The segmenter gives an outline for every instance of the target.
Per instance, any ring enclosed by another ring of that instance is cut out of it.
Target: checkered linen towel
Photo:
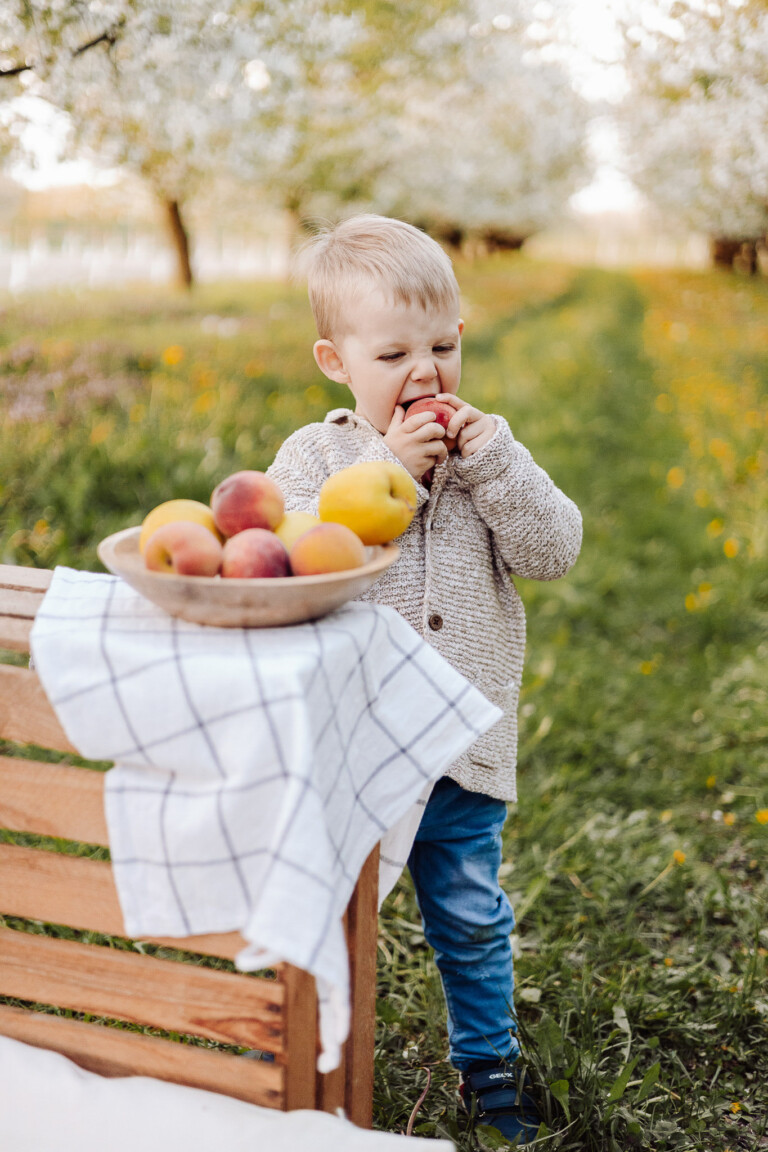
[[[254,970],[287,960],[316,976],[320,1009],[321,1072],[337,1067],[349,1024],[349,976],[342,917],[363,862],[389,828],[400,837],[410,809],[435,779],[502,715],[390,608],[353,602],[319,621],[283,628],[221,630],[171,618],[116,577],[58,568],[36,617],[30,640],[35,667],[69,740],[88,758],[115,761],[105,780],[106,814],[115,878],[127,935],[135,938],[241,931],[249,946],[236,957],[239,969]]]

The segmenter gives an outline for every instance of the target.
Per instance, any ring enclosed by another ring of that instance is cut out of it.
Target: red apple
[[[456,410],[446,403],[429,397],[422,397],[409,404],[406,413],[407,417],[420,413],[429,412],[433,414],[435,420],[442,428],[446,429]],[[456,447],[456,439],[445,437],[444,442],[447,450],[451,453]]]
[[[245,530],[255,528],[273,530],[279,525],[284,515],[284,497],[278,486],[262,472],[245,470],[235,473],[224,479],[214,490],[211,497],[211,506],[216,526],[225,537],[231,537]]]
[[[219,572],[222,562],[222,545],[212,531],[197,522],[185,520],[166,523],[157,528],[147,539],[144,551],[144,558],[147,569],[159,572],[198,576],[214,576]]]
[[[251,528],[237,533],[225,542],[223,550],[222,577],[229,578],[271,578],[291,575],[288,553],[284,545],[273,532],[260,528]]]

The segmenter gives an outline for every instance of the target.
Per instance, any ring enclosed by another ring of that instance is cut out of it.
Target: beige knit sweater
[[[495,415],[497,429],[491,440],[465,460],[454,454],[435,468],[431,490],[417,483],[418,510],[410,526],[397,540],[402,555],[360,599],[393,606],[413,627],[490,700],[502,708],[505,716],[450,767],[447,774],[466,789],[509,801],[516,800],[517,705],[525,650],[525,615],[511,575],[548,581],[562,576],[575,562],[581,545],[581,516],[576,506],[555,485],[512,434],[506,420]],[[285,440],[268,472],[284,492],[287,509],[316,513],[320,486],[330,474],[360,461],[385,460],[400,463],[371,424],[345,408],[329,412],[324,422],[305,426]]]

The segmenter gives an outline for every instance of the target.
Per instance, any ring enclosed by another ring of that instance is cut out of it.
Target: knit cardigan
[[[401,557],[358,599],[392,606],[452,665],[505,713],[501,719],[449,767],[446,774],[466,789],[508,801],[516,800],[517,705],[522,675],[525,644],[525,614],[512,576],[549,581],[564,575],[576,560],[581,544],[581,516],[575,504],[559,490],[518,441],[503,418],[495,415],[496,431],[487,443],[465,460],[455,453],[435,467],[430,489],[417,482],[417,511],[409,527],[397,540]],[[373,425],[348,409],[330,411],[323,422],[304,426],[284,441],[267,473],[285,493],[286,509],[317,513],[319,489],[329,475],[358,462],[379,460],[400,463]]]

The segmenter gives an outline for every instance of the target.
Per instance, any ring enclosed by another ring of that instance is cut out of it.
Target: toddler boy
[[[502,417],[483,413],[459,399],[463,321],[459,317],[459,292],[450,261],[437,242],[403,221],[361,214],[317,235],[308,247],[308,288],[319,337],[313,352],[324,375],[349,387],[355,408],[330,411],[323,422],[305,426],[285,440],[268,472],[285,493],[287,510],[317,511],[318,492],[328,475],[360,461],[395,461],[416,480],[418,512],[398,542],[402,555],[361,598],[392,606],[459,671],[505,713],[502,719],[451,766],[429,796],[408,861],[428,942],[434,950],[447,1004],[450,1059],[461,1075],[461,1097],[480,1122],[493,1125],[518,1146],[534,1138],[539,1122],[531,1099],[521,1090],[513,1065],[520,1052],[513,1015],[512,908],[498,881],[506,802],[515,800],[516,714],[525,645],[525,614],[511,576],[548,580],[564,575],[576,560],[582,539],[580,511],[535,463]],[[438,397],[455,410],[445,431],[428,412],[408,416],[409,403],[424,396]],[[456,439],[456,447],[449,455],[444,440]]]

